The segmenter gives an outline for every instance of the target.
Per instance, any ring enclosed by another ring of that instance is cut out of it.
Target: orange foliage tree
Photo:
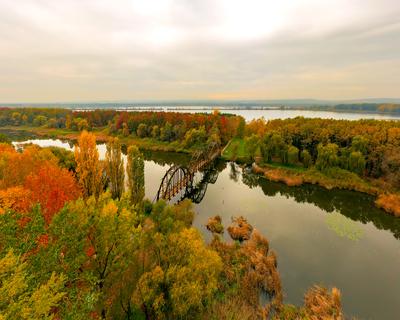
[[[5,212],[7,210],[11,210],[23,213],[28,212],[31,207],[32,203],[31,196],[31,191],[26,189],[21,186],[17,186],[15,187],[11,187],[4,190],[0,190],[0,214]]]
[[[40,202],[46,223],[50,223],[52,217],[56,213],[64,206],[65,202],[76,199],[80,196],[81,191],[71,172],[65,169],[62,169],[56,166],[46,164],[48,165],[41,166],[38,171],[27,176],[25,183],[25,188],[31,191],[31,195],[33,202]]]
[[[57,165],[58,161],[49,149],[42,149],[37,146],[27,146],[22,152],[18,152],[10,146],[8,148],[1,144],[0,149],[0,189],[5,189],[14,186],[23,185],[26,177],[32,172],[36,171],[38,167],[46,163],[54,165]]]
[[[66,201],[77,199],[80,195],[81,191],[72,173],[65,169],[61,169],[57,164],[58,160],[49,150],[34,146],[28,146],[21,152],[17,152],[13,147],[0,144],[0,213],[4,213],[7,210],[11,210],[21,213],[27,213],[35,203],[40,203],[46,223],[50,223],[52,216],[62,208]]]

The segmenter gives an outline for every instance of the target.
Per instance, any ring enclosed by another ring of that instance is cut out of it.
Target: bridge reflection
[[[220,147],[216,144],[209,144],[203,151],[195,153],[188,165],[174,165],[169,168],[162,179],[161,183],[156,196],[155,200],[163,199],[169,201],[179,201],[185,198],[190,198],[193,202],[198,203],[203,199],[209,183],[215,183],[218,176],[218,170],[215,169],[214,164],[220,153]]]

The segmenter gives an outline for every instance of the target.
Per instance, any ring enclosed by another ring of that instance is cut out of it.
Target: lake
[[[224,226],[228,227],[232,216],[242,215],[269,240],[271,248],[277,253],[279,270],[287,303],[302,304],[304,291],[314,284],[337,287],[342,291],[343,307],[347,316],[354,316],[360,319],[398,319],[400,312],[400,220],[383,212],[374,206],[372,197],[360,193],[342,190],[326,190],[317,186],[309,185],[298,187],[288,187],[283,184],[268,181],[262,177],[252,174],[248,168],[243,168],[232,162],[217,161],[211,173],[212,178],[206,180],[202,185],[202,197],[197,197],[194,206],[196,213],[194,224],[203,234],[206,240],[212,239],[204,226],[209,217],[218,214],[222,216]],[[156,152],[145,152],[145,179],[146,197],[153,200],[156,194],[163,175],[171,165],[188,163],[188,155]],[[58,140],[28,140],[41,146],[59,146],[70,150],[74,147],[69,143]],[[97,145],[102,158],[105,153],[105,144]]]
[[[335,111],[302,110],[284,109],[270,107],[249,109],[229,107],[220,107],[216,106],[215,108],[220,110],[221,113],[234,114],[244,117],[246,121],[249,121],[263,117],[267,120],[295,118],[301,116],[307,118],[318,118],[344,120],[373,119],[382,120],[400,120],[400,115],[379,113],[357,112]],[[174,107],[168,106],[157,106],[155,107],[129,107],[121,108],[117,107],[111,108],[120,111],[137,112],[146,111],[163,112],[205,113],[213,113],[213,106],[199,106],[195,107],[185,106]],[[75,108],[75,110],[80,111],[94,110],[95,107],[91,108]]]
[[[349,120],[367,119],[388,120],[400,120],[400,115],[381,114],[377,113],[351,112],[319,111],[309,110],[295,110],[273,109],[255,109],[251,110],[247,109],[223,109],[219,112],[239,115],[245,118],[246,122],[263,117],[267,120],[282,119],[294,118],[301,116],[307,118],[322,118],[326,119]],[[192,113],[197,112],[205,112],[209,113],[213,110],[196,110],[192,108],[186,108],[188,109],[166,110],[170,111],[181,112],[188,112]]]

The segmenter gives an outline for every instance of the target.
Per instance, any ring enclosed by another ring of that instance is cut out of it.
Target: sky
[[[0,0],[0,102],[54,102],[200,99],[296,99],[303,98],[326,99],[394,98],[400,98],[400,0],[140,0]]]

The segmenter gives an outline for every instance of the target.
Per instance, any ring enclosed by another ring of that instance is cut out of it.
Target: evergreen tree
[[[130,190],[130,194],[131,204],[140,206],[144,197],[145,190],[144,189],[144,159],[142,154],[136,146],[130,146],[128,149],[128,162],[127,166],[128,180],[128,185]]]

